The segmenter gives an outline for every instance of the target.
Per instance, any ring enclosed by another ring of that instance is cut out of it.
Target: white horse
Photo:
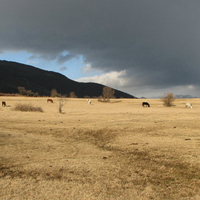
[[[87,101],[89,105],[92,103],[91,100],[88,99]]]
[[[192,104],[191,103],[187,103],[186,102],[185,107],[188,108],[192,109]]]

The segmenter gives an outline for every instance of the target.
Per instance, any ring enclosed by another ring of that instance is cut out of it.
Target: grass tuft
[[[15,111],[32,112],[44,112],[42,108],[39,106],[34,106],[30,104],[16,104],[16,106],[14,108]]]

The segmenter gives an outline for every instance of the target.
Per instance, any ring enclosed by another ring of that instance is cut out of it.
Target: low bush
[[[42,108],[38,106],[37,107],[30,104],[16,104],[16,106],[14,108],[15,111],[19,111],[30,112],[44,112]]]
[[[163,101],[163,105],[169,107],[173,106],[173,103],[175,99],[173,93],[169,93],[167,94],[160,99]]]
[[[106,99],[101,96],[98,97],[98,102],[110,102],[110,99]]]

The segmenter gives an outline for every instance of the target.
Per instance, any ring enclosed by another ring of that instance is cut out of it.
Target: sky
[[[14,61],[34,66],[46,70],[58,72],[73,80],[81,82],[94,82],[103,84],[128,93],[138,97],[160,97],[167,93],[179,94],[200,97],[200,11],[200,0],[100,0],[36,0],[32,1],[22,0],[0,0],[0,25],[1,29],[0,34],[0,60]]]

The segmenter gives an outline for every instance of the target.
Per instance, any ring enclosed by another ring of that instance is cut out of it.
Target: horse
[[[51,99],[47,99],[47,102],[49,102],[53,103],[53,100]]]
[[[92,103],[91,100],[88,99],[87,101],[89,105],[90,104]]]
[[[6,102],[4,101],[2,101],[2,107],[6,107]]]
[[[185,108],[189,108],[192,109],[192,104],[190,103],[186,103],[185,106]]]
[[[144,107],[150,107],[150,104],[147,102],[143,102],[142,105]]]

